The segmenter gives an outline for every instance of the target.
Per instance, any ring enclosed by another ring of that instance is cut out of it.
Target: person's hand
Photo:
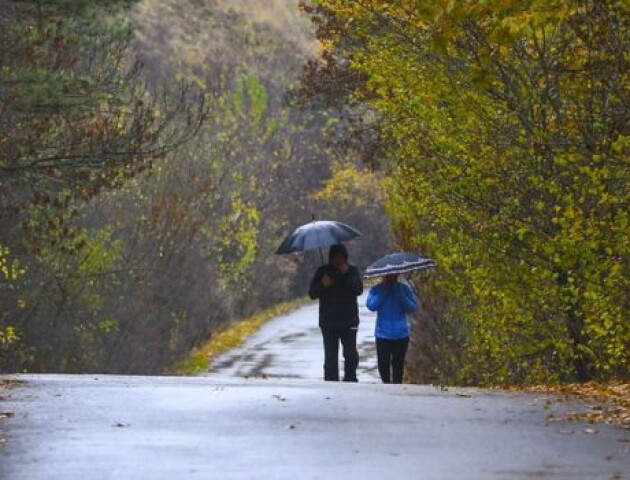
[[[346,262],[342,262],[338,267],[339,271],[344,275],[348,273],[349,269],[349,264]]]
[[[323,274],[325,275],[322,278],[322,285],[325,287],[329,287],[335,284],[334,279],[327,274]]]

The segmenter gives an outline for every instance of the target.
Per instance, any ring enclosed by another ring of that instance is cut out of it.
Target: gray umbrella
[[[367,267],[364,277],[367,278],[380,276],[384,276],[390,274],[399,274],[419,270],[429,270],[436,267],[435,261],[414,253],[406,252],[399,252],[387,255],[379,259]]]
[[[321,249],[329,246],[347,241],[362,235],[356,229],[338,221],[324,220],[317,220],[301,226],[292,231],[284,240],[276,252],[276,254],[282,254],[303,251],[320,249],[320,255],[323,264],[323,257]]]

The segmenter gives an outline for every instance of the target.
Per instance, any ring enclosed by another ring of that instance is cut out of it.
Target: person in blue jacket
[[[416,311],[419,307],[419,300],[407,284],[399,282],[397,274],[391,274],[384,277],[382,281],[371,288],[368,295],[367,306],[369,310],[377,312],[377,316],[375,332],[378,364],[379,373],[383,383],[402,383],[403,379],[405,357],[409,343],[410,330],[406,314]]]

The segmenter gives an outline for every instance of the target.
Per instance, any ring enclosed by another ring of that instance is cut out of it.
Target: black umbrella
[[[364,275],[365,278],[384,276],[390,274],[398,274],[405,273],[417,270],[426,270],[437,267],[435,261],[414,253],[406,252],[399,252],[384,256],[370,265],[368,267]]]
[[[323,264],[323,256],[321,249],[328,246],[344,242],[360,236],[360,232],[346,224],[337,221],[327,220],[315,220],[297,228],[288,235],[277,250],[275,254],[283,254],[295,252],[319,249],[321,258]]]

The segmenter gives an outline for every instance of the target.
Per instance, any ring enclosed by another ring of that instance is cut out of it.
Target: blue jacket
[[[375,338],[388,339],[399,339],[407,337],[410,335],[406,314],[414,311],[419,308],[419,301],[409,286],[398,281],[387,289],[383,288],[383,284],[378,284],[372,287],[369,292],[366,307],[372,311],[377,311],[377,317],[375,333]]]

